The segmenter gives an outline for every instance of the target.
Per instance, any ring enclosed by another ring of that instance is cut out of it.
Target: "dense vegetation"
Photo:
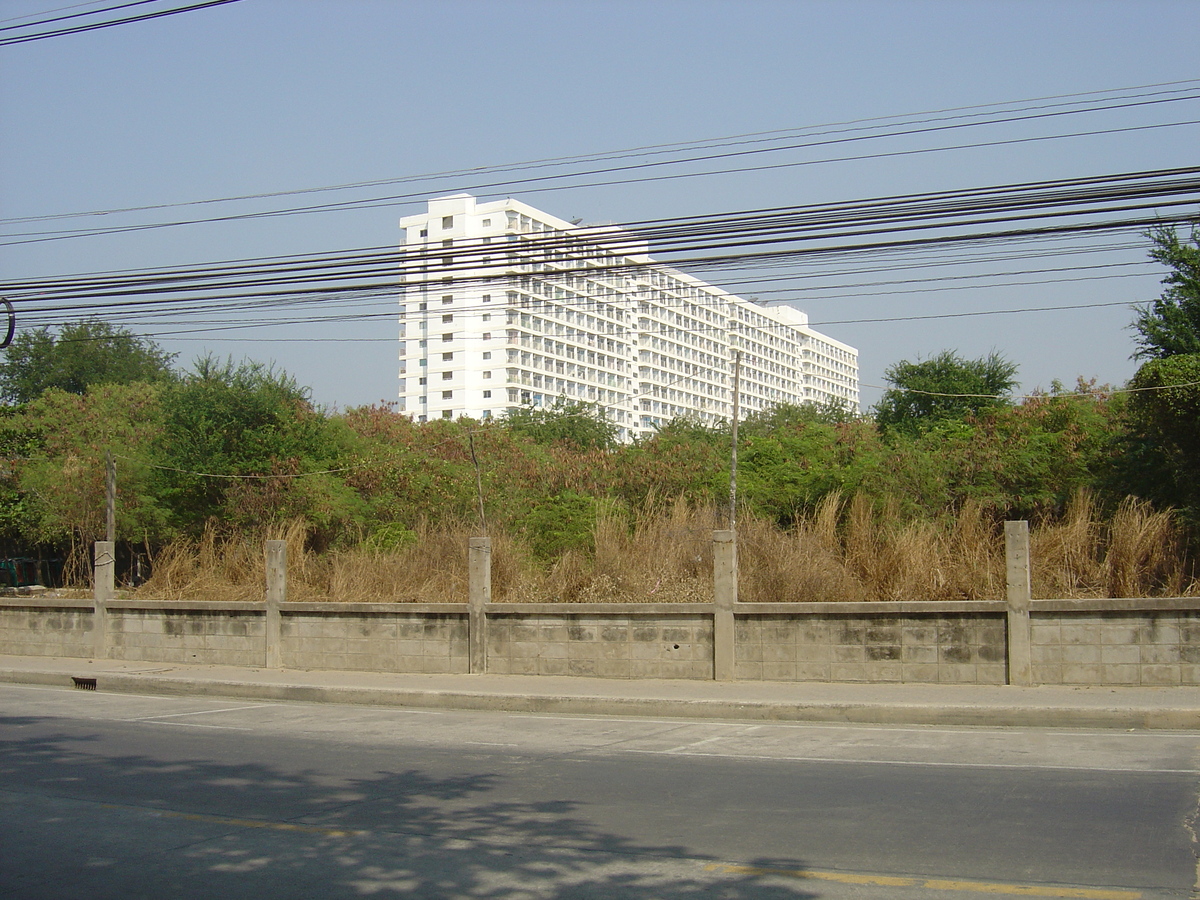
[[[564,401],[547,410],[522,410],[501,421],[441,420],[422,425],[384,405],[327,413],[290,376],[258,363],[201,359],[179,372],[156,346],[107,323],[90,321],[53,335],[43,331],[21,335],[0,364],[0,432],[0,535],[11,551],[39,548],[85,563],[91,542],[103,537],[105,454],[116,458],[118,539],[155,555],[173,541],[220,543],[290,526],[310,553],[401,554],[435,534],[487,530],[533,567],[589,566],[585,594],[619,578],[620,562],[603,561],[641,528],[670,528],[671,518],[720,526],[729,494],[730,433],[686,420],[674,421],[648,440],[620,446],[598,410]],[[890,389],[868,416],[838,407],[778,407],[740,423],[739,498],[749,529],[822,540],[848,542],[870,522],[875,534],[936,533],[952,544],[966,517],[986,537],[1006,518],[1026,518],[1049,529],[1086,519],[1085,530],[1105,527],[1121,510],[1166,515],[1180,526],[1168,540],[1179,554],[1200,521],[1200,334],[1197,249],[1170,231],[1153,233],[1153,255],[1171,268],[1163,298],[1136,313],[1140,354],[1147,360],[1126,391],[1082,383],[1014,401],[1015,367],[999,354],[973,361],[948,351],[925,361],[899,361],[887,371]],[[1184,555],[1158,581],[1177,590],[1194,577]]]

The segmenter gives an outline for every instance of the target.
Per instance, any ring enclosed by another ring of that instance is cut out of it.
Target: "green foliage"
[[[1105,394],[1041,395],[1016,406],[999,408],[974,420],[944,419],[920,434],[891,434],[885,455],[863,487],[873,497],[894,499],[908,517],[931,519],[962,509],[969,501],[998,518],[1027,518],[1036,520],[1061,514],[1071,497],[1080,489],[1099,491],[1108,478],[1117,423]]]
[[[1168,267],[1172,270],[1163,280],[1165,289],[1161,297],[1138,309],[1133,328],[1138,332],[1136,358],[1150,359],[1200,353],[1200,224],[1191,228],[1190,243],[1181,240],[1175,228],[1160,227],[1148,235],[1153,244],[1149,256]]]
[[[154,489],[150,449],[161,430],[160,386],[143,383],[95,385],[82,396],[51,388],[5,423],[22,431],[26,438],[25,458],[14,463],[24,518],[24,537],[32,542],[85,545],[104,536],[105,452],[114,454],[117,479],[117,531],[127,539],[160,538],[165,534],[166,513]]]
[[[1128,403],[1129,432],[1125,463],[1126,480],[1137,488],[1139,494],[1166,504],[1186,507],[1192,519],[1200,521],[1200,353],[1151,360],[1141,367],[1130,384],[1133,390]]]
[[[311,517],[324,525],[340,519],[352,499],[339,480],[313,474],[337,462],[325,417],[312,407],[307,390],[299,386],[292,377],[257,362],[222,363],[210,357],[197,360],[193,370],[165,390],[163,428],[158,450],[168,468],[161,471],[161,488],[177,525],[195,531],[215,517],[235,526],[254,527],[295,517]]]
[[[559,397],[547,409],[528,405],[509,411],[504,418],[504,424],[516,434],[525,435],[542,445],[563,444],[579,449],[609,449],[616,445],[617,427],[608,420],[603,408],[595,404],[568,400],[564,397]]]
[[[947,350],[927,360],[915,362],[902,361],[891,366],[885,372],[885,379],[892,387],[886,391],[874,410],[876,421],[883,430],[916,434],[944,420],[963,418],[1007,405],[1009,395],[1015,385],[1016,365],[994,352],[985,358],[973,360],[962,359],[955,351]]]
[[[313,407],[306,389],[266,365],[206,359],[168,383],[95,384],[79,395],[51,389],[21,407],[0,407],[0,538],[85,547],[103,528],[103,458],[108,448],[118,456],[118,537],[155,544],[181,533],[198,534],[210,521],[248,532],[295,518],[303,521],[313,550],[341,543],[391,553],[406,549],[423,529],[477,521],[475,452],[488,524],[495,534],[516,535],[535,559],[549,562],[568,552],[593,553],[597,512],[611,503],[628,512],[630,528],[639,528],[638,513],[681,498],[702,507],[723,507],[729,497],[730,427],[678,418],[636,444],[614,445],[612,427],[596,408],[562,401],[548,409],[524,409],[499,421],[439,420],[421,425],[385,404],[329,415]],[[814,515],[831,496],[854,498],[897,523],[937,521],[969,508],[989,517],[1055,518],[1077,490],[1090,491],[1113,509],[1131,489],[1164,504],[1190,503],[1199,509],[1200,394],[1187,385],[1200,380],[1200,356],[1175,356],[1145,364],[1134,385],[1170,389],[1135,393],[1128,401],[1087,384],[1021,402],[929,402],[918,391],[937,386],[941,393],[1007,393],[1015,369],[998,356],[967,362],[948,352],[931,361],[893,366],[895,394],[913,393],[887,429],[843,406],[781,406],[749,416],[739,427],[739,498],[746,510],[789,528]]]
[[[530,549],[538,559],[549,562],[569,551],[591,552],[594,548],[594,533],[597,511],[596,501],[592,497],[569,491],[542,498],[532,506],[521,521],[520,528]]]
[[[743,436],[753,434],[771,434],[783,429],[802,427],[809,425],[819,425],[832,426],[850,424],[860,418],[849,404],[839,398],[831,398],[819,404],[780,404],[750,415],[739,425],[739,434]]]
[[[0,398],[6,402],[19,404],[31,402],[53,387],[80,396],[92,385],[167,381],[172,377],[171,364],[176,355],[165,352],[152,341],[141,338],[129,331],[95,319],[89,319],[82,322],[64,325],[56,336],[46,328],[20,334],[0,356]]]
[[[415,546],[418,540],[417,532],[398,523],[386,523],[374,529],[365,542],[367,547],[377,552],[384,553],[394,553],[405,548]]]

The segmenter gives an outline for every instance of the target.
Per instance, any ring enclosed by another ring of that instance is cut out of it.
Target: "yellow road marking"
[[[1142,894],[1138,891],[1011,884],[872,874],[849,873],[803,869],[792,870],[725,864],[710,864],[705,866],[705,871],[722,871],[730,874],[777,875],[847,884],[904,887],[917,887],[925,889],[1035,897],[1066,898],[1070,900],[1140,900]]]
[[[104,808],[147,812],[154,816],[238,827],[253,828],[321,835],[331,837],[346,837],[367,835],[367,831],[342,829],[321,826],[263,820],[244,819],[152,809],[103,803]]]

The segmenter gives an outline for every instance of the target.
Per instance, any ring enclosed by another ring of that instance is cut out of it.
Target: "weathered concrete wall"
[[[454,611],[399,610],[391,606],[381,606],[374,609],[357,604],[350,608],[345,604],[302,604],[300,609],[288,609],[282,616],[282,660],[285,667],[342,670],[420,673],[430,674],[465,673],[469,672],[469,642],[467,610],[460,606]]]
[[[261,605],[248,603],[211,608],[173,604],[164,608],[158,604],[139,606],[111,600],[108,605],[108,657],[122,660],[244,666],[262,666],[264,662],[264,617]]]
[[[72,605],[63,601],[47,603],[43,601],[18,600],[5,602],[0,608],[0,653],[11,655],[77,658],[89,658],[93,656],[93,609],[89,600],[86,606]]]
[[[733,677],[746,680],[1011,684],[1010,652],[1013,623],[1002,600],[954,603],[745,603],[726,611],[734,618],[725,657],[733,661]],[[712,679],[716,673],[716,604],[486,604],[474,611],[484,672],[634,678]],[[1032,600],[1028,620],[1032,683],[1096,685],[1200,684],[1200,597],[1121,600]],[[279,620],[276,663],[293,668],[426,673],[467,673],[471,667],[471,609],[465,604],[282,603],[274,608]],[[105,656],[122,660],[245,666],[270,665],[269,606],[264,603],[184,603],[110,599],[105,604]],[[0,654],[92,658],[95,650],[95,612],[69,599],[5,598],[0,599]]]
[[[1031,645],[1033,681],[1040,684],[1113,685],[1133,685],[1200,684],[1200,610],[1170,609],[1129,611],[1039,610],[1035,609],[1031,619]]]
[[[1006,684],[1005,614],[998,612],[894,613],[882,612],[845,614],[829,611],[798,616],[777,613],[737,617],[735,629],[735,675],[740,680],[859,682],[896,682]]]
[[[626,608],[621,610],[574,614],[559,612],[501,612],[495,608],[488,615],[488,643],[487,672],[499,674],[571,675],[617,678],[713,679],[713,638],[712,615],[709,611],[689,613],[657,610],[642,613]]]

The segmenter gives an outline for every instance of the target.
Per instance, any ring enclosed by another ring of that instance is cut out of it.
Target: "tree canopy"
[[[46,327],[20,334],[0,356],[0,399],[11,404],[23,404],[38,399],[47,389],[56,388],[71,394],[84,395],[92,385],[166,381],[172,377],[171,365],[176,356],[162,350],[155,342],[142,338],[123,328],[95,319],[88,319],[81,322],[66,324],[56,334]]]
[[[309,512],[314,498],[305,493],[318,483],[311,478],[298,479],[294,476],[324,469],[332,449],[328,435],[328,420],[312,407],[307,390],[288,375],[261,363],[224,361],[205,356],[163,393],[163,426],[158,453],[169,466],[160,471],[163,494],[179,526],[195,528],[217,515],[228,522],[254,524]],[[250,476],[276,476],[266,480]]]
[[[895,430],[912,434],[920,432],[940,421],[957,418],[1008,405],[1011,392],[1016,383],[1017,366],[995,351],[982,359],[963,359],[956,351],[946,350],[926,360],[914,362],[905,360],[894,364],[885,371],[884,378],[892,386],[885,392],[874,410],[877,424],[884,430]]]
[[[508,411],[504,418],[505,424],[515,433],[526,435],[538,443],[547,445],[562,442],[579,449],[607,449],[615,445],[617,429],[608,419],[602,408],[596,405],[559,397],[549,407],[541,408],[530,405]]]
[[[1200,353],[1200,225],[1193,225],[1190,235],[1190,243],[1181,239],[1175,228],[1161,226],[1148,235],[1153,244],[1149,255],[1155,260],[1169,267],[1171,271],[1163,278],[1164,290],[1159,298],[1139,308],[1133,326],[1138,335],[1135,358],[1152,359]]]

